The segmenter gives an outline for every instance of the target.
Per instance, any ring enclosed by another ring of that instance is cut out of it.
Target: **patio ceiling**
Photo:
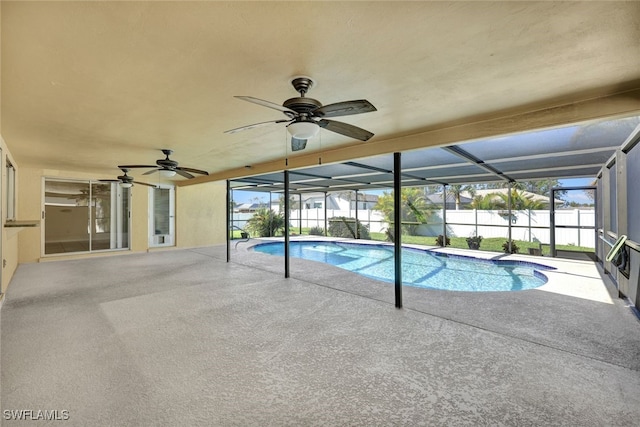
[[[473,184],[568,178],[595,177],[602,167],[640,123],[640,116],[585,123],[569,126],[471,141],[453,145],[402,152],[402,186]],[[393,187],[393,153],[339,163],[322,165],[289,171],[290,191],[294,193],[331,191],[385,189]],[[274,172],[231,180],[231,189],[238,190],[277,192],[284,192],[283,172]]]

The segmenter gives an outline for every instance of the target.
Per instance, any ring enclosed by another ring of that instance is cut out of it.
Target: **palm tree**
[[[401,190],[401,202],[402,222],[410,224],[404,224],[403,228],[408,235],[415,235],[418,225],[427,223],[428,218],[432,212],[421,188],[413,187],[408,187]],[[393,223],[394,215],[394,194],[392,190],[390,193],[385,192],[380,196],[374,209],[382,212],[386,220],[389,224]]]
[[[284,228],[284,216],[280,213],[277,214],[270,209],[265,208],[257,209],[254,214],[247,222],[247,228],[255,235],[259,237],[266,237],[275,236],[278,231]]]
[[[463,185],[457,184],[455,185],[450,185],[448,191],[449,193],[453,194],[455,201],[455,210],[460,210],[461,200],[461,194],[464,192],[468,192],[472,199],[476,193],[476,188],[472,185]],[[446,207],[446,201],[445,204]]]
[[[508,209],[508,193],[490,193],[483,196],[476,196],[471,204],[471,208],[482,210],[504,210]],[[512,188],[511,193],[511,210],[531,210],[544,209],[547,207],[547,203],[542,200],[536,200],[533,195],[526,195],[521,191]]]
[[[548,204],[541,200],[536,200],[533,195],[524,195],[524,193],[515,189],[511,189],[511,210],[530,210],[545,209]],[[501,193],[499,196],[501,200],[502,209],[507,209],[508,205],[508,194]]]
[[[483,210],[492,210],[496,209],[496,202],[495,200],[498,194],[499,193],[491,193],[484,195],[479,195],[475,197],[470,205],[472,209]]]

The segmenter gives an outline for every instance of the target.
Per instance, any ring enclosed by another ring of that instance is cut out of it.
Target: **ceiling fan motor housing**
[[[283,106],[292,110],[300,114],[304,114],[309,113],[314,110],[321,107],[322,105],[320,102],[314,99],[305,97],[296,97],[286,100],[283,104]]]
[[[178,166],[178,162],[170,159],[160,159],[156,161],[157,165],[163,168],[170,169],[174,169]]]

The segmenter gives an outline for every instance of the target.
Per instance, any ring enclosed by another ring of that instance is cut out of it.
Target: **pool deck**
[[[438,250],[487,257],[513,258],[550,265],[558,269],[545,272],[550,282],[538,289],[513,292],[457,292],[403,287],[404,309],[395,309],[393,286],[333,266],[291,258],[291,279],[284,279],[283,258],[249,251],[252,242],[232,242],[232,263],[225,263],[225,246],[156,251],[149,253],[20,265],[1,308],[1,410],[68,410],[70,417],[63,425],[122,426],[160,425],[265,426],[363,425],[434,426],[566,426],[636,425],[640,415],[640,322],[610,284],[602,281],[597,268],[592,262],[447,249]],[[3,420],[3,425],[41,425],[33,422]]]

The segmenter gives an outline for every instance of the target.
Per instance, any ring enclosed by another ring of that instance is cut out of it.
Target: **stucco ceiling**
[[[159,149],[170,148],[180,165],[209,171],[215,178],[237,174],[245,165],[276,164],[287,156],[288,138],[283,123],[226,135],[223,131],[252,123],[285,118],[280,112],[236,99],[233,95],[249,95],[279,104],[296,94],[289,81],[295,75],[309,75],[317,82],[308,95],[325,103],[367,98],[378,111],[335,119],[373,131],[371,142],[362,143],[325,130],[307,145],[304,155],[335,151],[335,161],[351,154],[366,154],[369,145],[373,154],[450,142],[458,133],[448,132],[449,141],[429,137],[440,129],[463,129],[470,124],[500,119],[491,129],[472,127],[458,136],[467,139],[598,117],[640,114],[640,2],[173,2],[1,2],[2,69],[1,132],[19,166],[94,173],[98,177],[118,174],[118,164],[152,164],[163,155]],[[538,122],[541,110],[548,117],[558,110],[562,123],[547,119]],[[566,108],[587,103],[589,108]]]

